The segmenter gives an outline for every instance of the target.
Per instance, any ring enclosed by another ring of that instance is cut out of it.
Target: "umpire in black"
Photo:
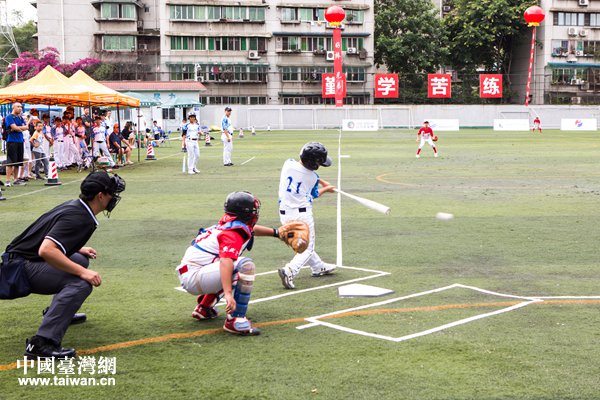
[[[11,242],[2,256],[3,264],[20,267],[24,272],[32,293],[48,295],[54,294],[51,304],[44,316],[36,335],[26,341],[25,356],[29,358],[44,357],[74,357],[76,353],[75,348],[61,348],[62,339],[75,314],[92,291],[92,286],[100,286],[102,279],[98,273],[88,268],[90,259],[96,258],[96,251],[90,247],[84,247],[98,226],[96,215],[103,211],[110,213],[120,200],[120,193],[125,190],[125,181],[117,175],[110,175],[105,172],[95,172],[88,175],[81,184],[79,199],[68,201],[43,214],[20,235]]]

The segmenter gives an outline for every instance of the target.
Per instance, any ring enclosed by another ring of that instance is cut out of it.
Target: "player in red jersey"
[[[541,122],[539,116],[536,116],[536,117],[533,122],[532,134],[533,133],[535,133],[535,130],[538,129],[540,134],[542,133],[541,124]]]
[[[423,125],[420,129],[419,128],[417,140],[415,141],[420,142],[416,155],[416,158],[420,158],[420,154],[421,150],[425,143],[428,143],[432,148],[434,152],[434,157],[438,157],[437,149],[433,141],[434,135],[433,130],[429,126],[429,122],[424,120]]]

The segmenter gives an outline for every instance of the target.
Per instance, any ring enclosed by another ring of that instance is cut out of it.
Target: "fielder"
[[[221,139],[223,143],[223,160],[224,166],[233,166],[231,158],[232,154],[233,138],[233,127],[230,120],[230,117],[232,109],[229,107],[225,107],[225,114],[222,120],[222,130]]]
[[[199,149],[198,142],[200,135],[200,127],[197,122],[195,114],[189,114],[189,123],[186,124],[183,129],[186,133],[186,148],[188,160],[187,159],[188,167],[188,174],[193,175],[199,173],[196,167],[197,163],[199,159]]]
[[[260,331],[246,318],[246,314],[255,278],[255,265],[252,259],[241,256],[244,250],[251,250],[255,236],[273,236],[285,241],[296,251],[304,251],[308,243],[308,227],[302,223],[291,223],[278,228],[270,228],[255,224],[259,217],[260,201],[249,192],[233,192],[227,196],[224,205],[225,213],[217,224],[205,229],[201,229],[186,251],[180,264],[176,269],[182,286],[188,293],[198,296],[197,304],[191,316],[201,321],[216,318],[218,313],[215,307],[222,294],[225,298],[227,315],[223,328],[227,332],[247,336],[259,335]]]
[[[534,134],[536,129],[539,130],[540,135],[542,133],[541,122],[539,116],[536,116],[536,117],[533,122],[532,134],[533,132]]]
[[[424,121],[422,126],[418,132],[416,141],[420,143],[416,154],[416,158],[420,158],[420,154],[421,150],[425,143],[428,143],[432,148],[434,153],[434,157],[438,157],[437,149],[434,143],[433,144],[434,139],[434,135],[433,130],[429,126],[429,121]]]
[[[300,154],[300,162],[289,158],[284,164],[281,172],[279,188],[279,211],[281,223],[284,224],[291,220],[299,220],[304,222],[308,225],[310,233],[309,245],[306,251],[296,254],[293,259],[278,271],[284,287],[288,289],[295,289],[294,280],[303,266],[309,264],[313,277],[317,277],[330,274],[335,270],[335,266],[323,262],[315,250],[315,234],[312,207],[313,200],[326,192],[332,192],[335,188],[325,181],[321,179],[315,171],[321,166],[328,167],[332,164],[332,160],[327,156],[327,150],[324,145],[318,142],[309,142],[302,147]]]

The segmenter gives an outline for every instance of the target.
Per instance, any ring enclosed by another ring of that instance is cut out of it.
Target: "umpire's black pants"
[[[32,293],[41,294],[54,294],[51,304],[37,332],[38,336],[53,340],[56,344],[60,344],[74,315],[92,291],[92,285],[78,277],[55,268],[43,261],[37,262],[26,261],[24,265],[31,287]],[[75,253],[69,258],[74,262],[86,268],[89,266],[89,260],[80,253]]]

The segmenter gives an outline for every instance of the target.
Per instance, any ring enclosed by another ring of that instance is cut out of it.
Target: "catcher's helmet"
[[[318,142],[310,142],[305,144],[301,150],[300,154],[300,158],[302,162],[305,167],[311,170],[317,170],[321,166],[328,167],[332,164],[332,160],[326,155],[328,154],[327,150],[323,144]]]
[[[224,203],[224,209],[225,213],[236,216],[238,220],[243,222],[248,225],[253,226],[255,225],[259,216],[260,202],[255,196],[248,192],[242,191],[237,192],[233,192],[228,195]]]

